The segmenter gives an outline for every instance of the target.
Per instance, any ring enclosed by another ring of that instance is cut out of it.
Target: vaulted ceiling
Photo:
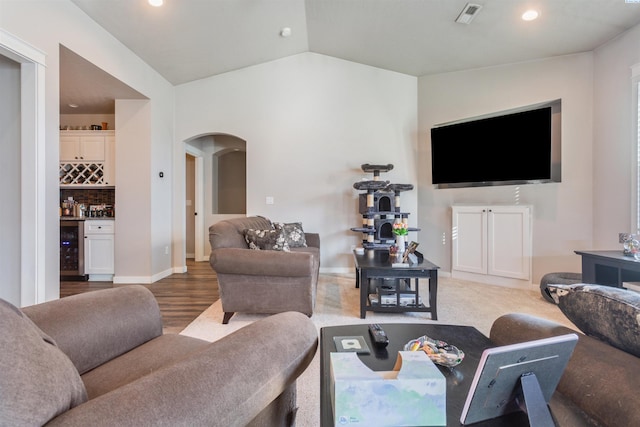
[[[77,6],[172,83],[176,85],[304,52],[313,52],[414,76],[497,65],[589,51],[599,47],[640,22],[640,5],[629,0],[480,0],[470,2],[482,6],[470,24],[455,23],[456,19],[467,3],[467,0],[165,0],[162,7],[151,7],[146,0],[72,0]],[[524,22],[520,17],[529,6],[537,9],[541,16],[533,22]],[[280,34],[288,27],[291,34],[285,38]],[[65,69],[62,73],[73,73]]]

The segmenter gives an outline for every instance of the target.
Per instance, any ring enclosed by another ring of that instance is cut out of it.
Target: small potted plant
[[[397,253],[402,254],[404,253],[405,249],[406,240],[405,236],[408,235],[408,225],[403,222],[395,222],[392,227],[393,234],[396,236]]]

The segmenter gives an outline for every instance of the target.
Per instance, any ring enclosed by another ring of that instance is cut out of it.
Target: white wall
[[[468,203],[507,204],[533,205],[533,282],[538,283],[541,276],[552,271],[581,271],[580,258],[572,251],[592,248],[592,187],[593,183],[592,164],[593,55],[588,53],[539,61],[420,77],[419,82],[419,205],[421,233],[420,238],[422,253],[445,271],[451,270],[451,205]],[[562,183],[456,189],[435,189],[431,183],[430,130],[433,125],[445,122],[562,98]]]
[[[63,45],[151,99],[151,142],[145,155],[151,163],[149,174],[138,174],[137,179],[148,192],[154,194],[151,204],[144,206],[138,217],[134,218],[132,228],[137,225],[149,227],[154,240],[151,253],[144,254],[151,258],[149,269],[137,264],[136,259],[127,259],[116,263],[116,272],[123,267],[134,270],[136,276],[144,276],[145,280],[170,268],[170,255],[164,255],[164,247],[171,243],[171,213],[172,206],[170,186],[154,178],[154,173],[161,168],[171,172],[173,132],[173,87],[164,79],[68,0],[50,1],[18,1],[0,0],[0,28],[42,51],[46,54],[47,62],[45,81],[46,95],[45,113],[46,117],[46,203],[49,208],[45,222],[46,256],[44,260],[47,280],[45,299],[53,299],[59,297],[59,260],[58,255],[59,233],[58,203],[59,195],[58,177],[59,137],[59,44]],[[135,242],[136,234],[117,237],[130,242]],[[125,187],[116,191],[127,191]]]
[[[179,86],[176,90],[176,140],[184,141],[198,135],[213,133],[227,133],[246,140],[247,154],[247,215],[264,215],[275,221],[302,221],[305,230],[321,233],[322,271],[349,271],[352,265],[351,246],[361,242],[361,234],[348,230],[361,224],[353,182],[372,175],[363,173],[360,168],[362,163],[382,164],[393,163],[396,169],[382,177],[397,183],[417,183],[417,78],[357,64],[317,54],[305,53]],[[403,193],[402,209],[411,212],[410,225],[417,226],[417,191]],[[275,205],[265,205],[266,196],[274,197]],[[183,183],[174,187],[174,191],[185,191]],[[184,197],[177,195],[176,200],[183,201]]]
[[[631,200],[632,182],[635,178],[634,158],[636,154],[635,144],[638,138],[632,120],[637,120],[632,103],[632,91],[638,89],[632,87],[631,74],[631,66],[640,63],[640,26],[637,26],[594,52],[594,77],[596,84],[594,88],[594,181],[593,217],[594,249],[621,249],[618,240],[618,232],[637,232],[633,223]]]

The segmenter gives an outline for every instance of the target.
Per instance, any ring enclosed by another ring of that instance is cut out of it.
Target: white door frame
[[[0,54],[21,64],[21,215],[22,221],[20,225],[21,233],[20,253],[21,271],[21,307],[44,302],[46,297],[45,262],[45,215],[46,211],[45,174],[46,155],[45,150],[45,60],[46,56],[43,52],[24,42],[6,31],[0,29]]]
[[[185,154],[189,154],[195,158],[195,192],[194,209],[196,213],[195,220],[195,234],[194,238],[195,252],[195,261],[204,261],[208,260],[204,256],[204,219],[205,215],[203,209],[204,203],[203,205],[204,176],[203,159],[204,153],[189,144],[185,144]]]

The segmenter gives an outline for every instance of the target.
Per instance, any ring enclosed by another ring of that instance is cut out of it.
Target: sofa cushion
[[[276,222],[272,224],[276,230],[280,230],[283,234],[286,242],[290,248],[297,247],[307,247],[305,235],[301,222],[289,223]]]
[[[42,425],[54,417],[71,409],[87,400],[86,390],[78,372],[69,358],[59,349],[54,341],[37,327],[22,311],[0,298],[0,372],[0,397],[0,425]]]
[[[636,356],[640,357],[640,307],[640,294],[629,290],[604,285],[584,284],[575,284],[573,285],[549,285],[550,294],[557,302],[562,312],[585,334],[599,339],[611,345]]]
[[[282,232],[283,231],[272,229],[261,230],[251,229],[245,229],[243,234],[250,249],[259,250],[268,250],[289,251],[289,246],[286,241]]]

